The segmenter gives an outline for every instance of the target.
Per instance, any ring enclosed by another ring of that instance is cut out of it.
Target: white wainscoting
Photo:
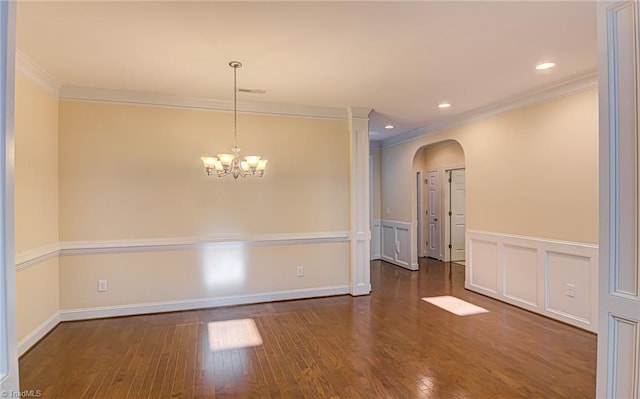
[[[411,259],[411,245],[413,238],[411,223],[383,219],[381,222],[381,232],[382,242],[380,259],[411,270],[418,270],[418,264],[412,264]]]
[[[597,299],[598,245],[577,243],[538,238],[467,230],[467,246],[468,250],[465,285],[468,289],[593,332],[597,332],[597,321],[598,303]]]
[[[371,247],[370,245],[371,253],[371,260],[381,259],[381,245],[382,241],[381,236],[381,219],[372,219],[371,224]]]

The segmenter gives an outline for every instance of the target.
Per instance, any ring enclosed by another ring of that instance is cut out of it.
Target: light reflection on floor
[[[421,298],[425,301],[459,316],[465,316],[483,313],[487,313],[488,310],[451,296],[440,296],[434,297]]]
[[[260,346],[263,342],[253,319],[239,319],[237,320],[231,320],[212,322],[208,323],[209,349],[213,352],[246,347]]]

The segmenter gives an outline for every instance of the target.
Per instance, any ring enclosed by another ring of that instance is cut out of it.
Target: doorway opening
[[[460,264],[464,266],[466,259],[466,203],[465,199],[466,185],[466,171],[464,168],[446,169],[448,187],[445,202],[446,206],[445,213],[445,236],[447,239],[447,246],[444,260]]]
[[[466,215],[465,202],[465,158],[463,148],[457,141],[448,140],[442,142],[431,144],[418,149],[414,157],[413,170],[415,178],[414,227],[415,236],[411,241],[416,247],[414,254],[416,263],[418,258],[428,257],[442,261],[449,261],[453,259],[458,262],[465,262],[465,254]]]

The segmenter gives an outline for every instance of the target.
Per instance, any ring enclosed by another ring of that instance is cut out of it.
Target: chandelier
[[[209,156],[201,157],[207,175],[216,175],[219,177],[230,175],[234,178],[252,176],[253,177],[263,177],[268,160],[255,155],[246,156],[241,161],[240,150],[237,144],[237,80],[236,76],[238,68],[242,67],[241,63],[237,61],[230,61],[229,66],[233,68],[234,74],[234,145],[230,149],[231,153],[219,153],[217,157]]]

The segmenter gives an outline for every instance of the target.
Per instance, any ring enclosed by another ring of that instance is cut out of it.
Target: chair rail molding
[[[246,247],[255,246],[278,246],[348,242],[350,234],[346,231],[338,231],[336,232],[320,232],[298,233],[272,234],[220,237],[209,237],[205,236],[194,237],[158,238],[118,240],[64,241],[60,243],[60,252],[61,256],[103,253],[142,252],[151,252],[195,248],[211,246],[226,247],[241,245]]]

